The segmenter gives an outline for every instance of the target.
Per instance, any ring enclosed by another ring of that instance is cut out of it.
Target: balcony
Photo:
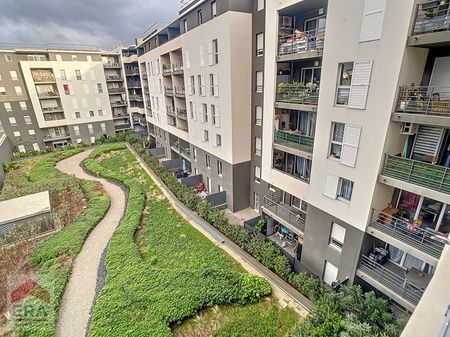
[[[65,118],[65,116],[63,112],[58,112],[60,113],[48,113],[44,114],[44,120],[47,121],[51,121],[64,120]]]
[[[312,161],[304,156],[298,156],[282,150],[274,149],[273,154],[273,169],[274,169],[296,179],[297,179],[309,185],[310,178]]]
[[[56,133],[50,134],[48,133],[44,135],[44,139],[43,139],[45,142],[50,141],[55,141],[64,139],[68,139],[71,138],[68,132],[59,132],[61,133]]]
[[[146,120],[145,118],[133,118],[133,124],[138,124],[144,127],[148,126],[147,125]]]
[[[122,123],[124,124],[115,124],[114,126],[116,131],[123,131],[130,130],[131,128],[131,124],[127,123]]]
[[[63,108],[59,106],[55,106],[53,107],[42,107],[42,111],[44,114],[48,113],[52,113],[63,112]]]
[[[115,94],[120,94],[125,93],[125,88],[123,87],[111,87],[113,88],[108,88],[108,91],[110,95]]]
[[[440,126],[446,126],[449,124],[450,110],[450,87],[407,86],[401,86],[399,92],[397,106],[392,118],[393,121],[426,124]]]
[[[170,97],[174,95],[174,89],[170,87],[165,87],[164,89],[164,93],[166,96],[170,96]]]
[[[167,115],[174,117],[176,117],[175,108],[173,106],[169,106],[169,105],[166,107]]]
[[[166,64],[163,64],[162,67],[162,72],[163,76],[171,76],[172,72],[171,66]]]
[[[437,232],[429,228],[422,228],[411,221],[389,214],[375,210],[374,209],[372,216],[367,232],[374,236],[394,245],[394,246],[399,247],[398,241],[432,257],[433,262],[437,263],[445,246],[448,241],[445,237],[440,236]]]
[[[321,57],[322,55],[325,37],[325,27],[319,28],[304,32],[299,32],[292,35],[286,35],[279,38],[278,56],[277,61],[290,61],[295,60]]]
[[[304,84],[302,83],[295,82],[293,83],[282,83],[278,84],[276,94],[276,107],[289,109],[293,109],[307,111],[317,111],[317,107],[319,95],[319,88],[317,84],[311,83]]]
[[[39,92],[37,93],[39,98],[42,99],[51,99],[59,97],[59,93],[58,90],[54,90],[50,91],[44,92]]]
[[[112,62],[106,62],[108,63],[104,63],[103,66],[106,69],[114,69],[121,68],[121,64],[120,63]]]
[[[35,83],[55,83],[56,81],[54,75],[50,72],[47,74],[42,74],[38,75],[34,74],[32,76]]]
[[[183,67],[183,63],[181,62],[177,63],[174,63],[172,66],[174,76],[175,75],[183,74],[184,69]]]
[[[417,4],[414,28],[411,36],[408,41],[409,46],[425,47],[426,48],[433,47],[450,46],[450,6],[448,2],[436,0],[438,1],[430,1]]]
[[[133,101],[142,101],[143,103],[143,97],[142,95],[132,94],[134,95],[129,95],[129,99]]]
[[[139,68],[135,68],[131,69],[127,69],[125,70],[125,74],[128,76],[138,76],[140,75]]]
[[[111,76],[106,76],[106,81],[109,82],[118,82],[123,81],[123,78],[121,76],[115,75],[109,75]]]
[[[183,87],[175,87],[175,96],[180,98],[184,98],[185,96],[185,88]]]
[[[295,131],[288,131],[276,130],[274,138],[274,147],[283,150],[294,150],[296,154],[302,155],[309,159],[312,157],[314,142],[314,138],[309,136],[303,135],[299,132]]]
[[[402,186],[398,186],[395,181],[402,181],[417,186],[445,194],[440,196],[448,200],[450,196],[450,170],[446,167],[415,160],[404,158],[397,156],[386,155],[385,158],[383,167],[379,181],[398,188],[407,189]],[[426,195],[429,197],[439,199],[432,195]],[[396,180],[392,181],[388,178]]]
[[[123,107],[127,106],[127,102],[125,100],[122,100],[118,101],[111,101],[111,106],[112,108]]]
[[[394,300],[412,312],[420,300],[422,296],[427,284],[416,284],[413,280],[412,273],[407,273],[402,269],[389,261],[384,266],[378,263],[366,256],[362,256],[361,259],[360,264],[357,270],[357,275],[371,285],[380,290]],[[430,275],[424,278],[425,283],[429,281]]]
[[[123,119],[129,119],[129,117],[128,113],[120,112],[118,113],[113,113],[113,118],[114,120]]]
[[[306,215],[293,207],[282,202],[282,196],[280,192],[275,192],[268,195],[264,196],[264,201],[263,210],[266,214],[270,216],[275,220],[279,222],[293,232],[298,235],[303,235],[305,231],[305,221]]]
[[[177,118],[184,120],[187,120],[187,111],[188,110],[184,109],[177,108]]]

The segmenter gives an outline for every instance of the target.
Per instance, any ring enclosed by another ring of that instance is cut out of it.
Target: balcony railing
[[[171,66],[166,64],[163,64],[162,67],[162,71],[163,75],[165,75],[166,76],[171,75],[172,71]]]
[[[166,109],[167,109],[167,113],[169,116],[176,117],[176,115],[175,110],[173,106],[167,106]]]
[[[49,113],[62,112],[63,110],[63,108],[59,106],[55,107],[43,107],[42,110],[43,113]]]
[[[44,137],[44,141],[51,141],[63,139],[70,138],[70,135],[68,133],[64,132],[57,134],[45,134]]]
[[[271,212],[291,225],[299,230],[304,233],[305,229],[305,220],[300,213],[296,213],[289,209],[287,205],[283,204],[281,200],[281,194],[276,192],[271,194],[264,196],[264,208]]]
[[[450,10],[449,3],[443,3],[443,1],[429,1],[429,2],[418,4],[417,7],[415,22],[413,33],[413,35],[443,31],[450,30]]]
[[[423,294],[424,290],[414,285],[404,276],[399,275],[380,264],[372,260],[366,256],[362,256],[359,268],[361,272],[369,276],[377,282],[389,289],[400,297],[404,299],[415,306],[420,300]]]
[[[386,214],[374,209],[370,225],[371,227],[411,246],[436,258],[439,259],[445,245],[439,238],[436,232],[429,229],[416,228],[412,223],[394,216]]]
[[[280,83],[277,88],[276,101],[279,102],[298,104],[314,105],[318,105],[319,91],[319,87],[315,84],[310,83],[306,84],[300,83]]]
[[[108,62],[103,64],[104,68],[121,68],[121,64],[119,63],[112,62]]]
[[[131,100],[138,101],[143,101],[143,96],[141,95],[129,95],[129,99]]]
[[[303,53],[309,51],[322,50],[324,45],[325,35],[325,27],[304,32],[300,32],[292,35],[283,36],[279,38],[279,56],[295,54]]]
[[[115,130],[117,130],[118,131],[131,129],[131,124],[125,123],[123,124],[115,124]]]
[[[389,177],[437,191],[443,193],[450,194],[450,170],[445,167],[415,160],[400,157],[396,156],[386,155],[383,169],[381,175]]]
[[[179,97],[185,97],[185,88],[183,87],[175,87],[175,95]]]
[[[187,113],[186,109],[183,109],[177,108],[177,118],[185,120],[187,120]]]
[[[111,102],[111,107],[119,107],[126,106],[127,104],[127,102],[125,101],[115,101]]]
[[[123,78],[117,75],[113,75],[115,76],[106,76],[106,81],[112,82],[115,81],[123,81]]]
[[[55,77],[51,74],[47,74],[49,75],[33,75],[33,78],[34,82],[38,83],[47,82],[55,82]]]
[[[123,87],[118,88],[114,87],[112,88],[108,88],[108,92],[111,94],[121,93],[125,93],[125,88]]]
[[[180,149],[179,149],[181,154],[185,155],[186,157],[190,157],[190,148],[188,147],[186,148],[180,147]]]
[[[55,98],[59,97],[59,93],[58,90],[52,90],[54,91],[42,92],[38,93],[38,97],[41,98]]]
[[[183,63],[181,62],[179,63],[174,63],[172,66],[174,75],[175,74],[179,74],[183,72]]]
[[[60,112],[62,113],[48,113],[44,115],[44,120],[47,121],[52,121],[61,120],[65,119],[65,117],[64,113]]]
[[[131,69],[126,69],[125,72],[126,75],[134,76],[135,75],[140,75],[139,68],[135,68]]]
[[[172,96],[174,93],[174,89],[170,87],[165,87],[164,90],[165,95]]]
[[[141,75],[142,79],[147,79],[148,77],[148,76],[146,72],[143,72]]]
[[[288,131],[276,130],[274,140],[276,144],[283,145],[289,147],[293,149],[307,152],[312,154],[314,143],[314,138],[308,136],[302,135],[297,132],[293,131]]]
[[[417,86],[402,86],[399,90],[399,94],[397,107],[397,111],[405,113],[414,114],[434,115],[439,116],[450,117],[450,87],[439,87]]]

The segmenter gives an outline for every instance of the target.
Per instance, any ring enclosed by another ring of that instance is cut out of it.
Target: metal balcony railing
[[[59,106],[55,106],[57,107],[43,107],[42,110],[43,113],[47,113],[62,112],[63,110],[63,108]]]
[[[414,114],[435,115],[439,116],[450,117],[450,87],[407,86],[400,86],[397,107],[397,111],[400,112]]]
[[[165,95],[172,96],[174,93],[174,89],[170,87],[165,87],[164,90]]]
[[[175,87],[175,94],[176,96],[185,97],[185,88],[183,87]]]
[[[162,67],[162,74],[165,75],[171,75],[172,71],[171,66],[167,64],[163,64]]]
[[[111,102],[111,107],[119,107],[126,106],[127,104],[127,102],[125,101],[115,101]]]
[[[123,79],[123,78],[117,75],[111,75],[113,76],[109,75],[111,76],[106,76],[106,81],[122,81]]]
[[[400,157],[396,156],[386,155],[383,168],[381,175],[389,177],[410,183],[440,192],[450,194],[450,170],[445,167],[415,160]]]
[[[64,132],[57,134],[45,134],[44,137],[44,141],[50,141],[57,140],[61,139],[70,138],[70,135],[68,133]]]
[[[183,63],[181,62],[177,62],[179,63],[175,63],[172,65],[173,73],[175,74],[184,72],[183,71]]]
[[[169,104],[166,108],[167,112],[168,115],[173,117],[177,117],[176,116],[175,110],[173,106],[169,106]]]
[[[441,31],[445,31],[450,30],[450,7],[448,2],[442,1],[431,1],[423,3],[417,5],[416,15],[413,33],[413,35],[436,32]]]
[[[129,95],[129,99],[131,100],[138,101],[143,101],[143,97],[142,95],[138,95],[134,94],[135,95]]]
[[[125,72],[126,75],[130,75],[132,76],[136,75],[140,75],[139,68],[134,68],[132,69],[126,69]]]
[[[305,229],[305,220],[301,214],[294,212],[288,208],[288,206],[282,203],[281,192],[275,192],[264,196],[264,208],[265,208],[285,221],[302,232],[304,233]]]
[[[394,216],[383,213],[377,210],[373,209],[373,212],[371,220],[370,227],[380,231],[421,251],[439,259],[445,245],[437,236],[437,233],[429,229],[416,228],[412,223]]]
[[[112,62],[108,62],[103,64],[104,68],[121,68],[121,64],[119,63]]]
[[[308,136],[302,135],[297,132],[293,131],[288,131],[276,130],[274,140],[275,144],[283,145],[289,147],[293,149],[307,152],[312,154],[314,143],[314,138]]]
[[[304,32],[300,32],[295,34],[283,36],[279,38],[279,44],[278,55],[281,56],[286,55],[297,54],[310,51],[321,50],[323,49],[325,37],[325,27]]]
[[[108,92],[111,94],[118,93],[125,93],[125,88],[123,87],[118,88],[114,87],[112,88],[108,88]]]
[[[50,74],[46,75],[32,75],[34,82],[38,83],[43,82],[55,82],[55,78],[53,74]]]
[[[44,120],[46,121],[50,121],[61,120],[65,119],[65,117],[64,113],[60,112],[62,113],[48,113],[44,115]]]
[[[424,290],[414,285],[404,276],[399,275],[380,264],[372,260],[366,256],[362,256],[360,261],[359,270],[392,291],[405,300],[414,305],[417,305],[423,294]]]
[[[310,83],[306,84],[300,83],[280,83],[277,88],[276,99],[277,102],[291,103],[298,104],[317,105],[319,96],[319,87],[315,84]]]
[[[41,98],[54,98],[59,97],[59,94],[58,90],[52,90],[54,91],[42,92],[38,93],[38,97]]]

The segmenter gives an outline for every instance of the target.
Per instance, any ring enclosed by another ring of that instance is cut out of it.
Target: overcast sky
[[[108,47],[119,41],[126,45],[134,42],[134,38],[142,34],[149,26],[158,21],[167,22],[176,18],[179,7],[179,0],[0,0],[0,43],[62,44],[72,44],[95,45],[102,47]]]

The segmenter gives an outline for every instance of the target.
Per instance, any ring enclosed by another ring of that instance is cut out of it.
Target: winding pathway
[[[126,204],[126,197],[124,191],[118,186],[104,179],[94,177],[84,172],[80,165],[83,160],[89,155],[92,150],[88,150],[69,158],[59,162],[56,167],[62,172],[73,175],[81,179],[96,181],[100,182],[111,198],[111,205],[109,210],[103,219],[95,228],[85,242],[81,251],[76,258],[71,275],[63,296],[57,327],[57,337],[85,337],[87,333],[91,312],[96,296],[96,290],[98,274],[103,253],[107,247],[109,241],[115,229],[121,220]]]

